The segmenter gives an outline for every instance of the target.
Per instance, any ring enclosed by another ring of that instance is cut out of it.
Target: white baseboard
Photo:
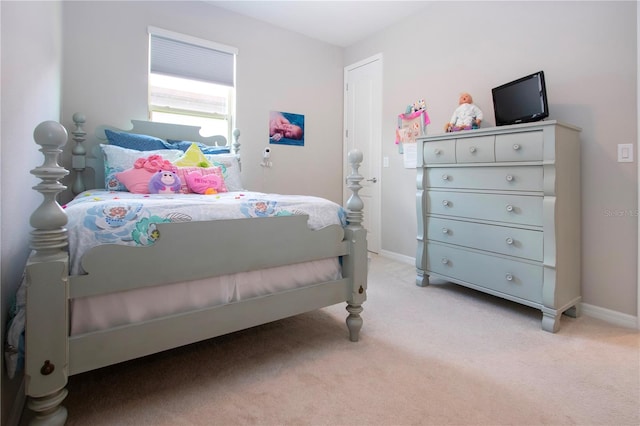
[[[581,306],[583,314],[595,318],[602,320],[611,324],[634,329],[640,329],[640,321],[638,317],[611,310],[588,304],[582,303]],[[380,250],[379,255],[403,263],[415,265],[415,258],[408,256],[384,250]]]
[[[615,325],[635,329],[640,329],[637,317],[627,314],[592,305],[584,303],[581,304],[583,314],[591,317],[596,318]]]
[[[403,255],[397,253],[384,250],[380,250],[378,254],[381,256],[400,262],[412,265],[415,265],[415,258],[409,256]]]

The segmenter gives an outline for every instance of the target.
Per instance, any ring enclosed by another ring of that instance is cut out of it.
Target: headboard
[[[200,135],[200,127],[194,126],[163,123],[140,120],[131,120],[132,129],[120,129],[112,126],[102,125],[96,127],[95,134],[96,140],[93,146],[87,147],[86,133],[83,128],[86,118],[82,113],[74,113],[73,118],[75,129],[71,133],[74,144],[71,152],[72,156],[72,169],[74,173],[71,188],[74,195],[86,190],[104,187],[104,168],[103,157],[99,145],[109,143],[104,130],[108,129],[117,132],[123,132],[154,136],[165,140],[170,139],[198,142],[211,146],[229,146],[230,152],[235,154],[240,162],[240,145],[239,140],[240,132],[237,128],[233,132],[234,143],[229,144],[226,137],[221,135],[205,136]]]

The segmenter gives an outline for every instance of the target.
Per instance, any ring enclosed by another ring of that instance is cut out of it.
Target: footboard
[[[315,231],[307,228],[307,215],[221,220],[204,222],[160,223],[156,225],[160,236],[156,243],[147,247],[132,247],[109,244],[93,248],[83,257],[82,264],[86,274],[70,277],[70,298],[83,297],[159,285],[274,267],[349,254],[348,242],[344,240],[344,231],[342,227],[334,225]]]
[[[340,226],[332,226],[316,231],[308,230],[305,216],[293,216],[168,224],[160,229],[161,237],[153,246],[142,248],[111,245],[99,246],[86,255],[84,265],[88,274],[70,277],[69,295],[71,299],[145,287],[255,270],[332,257],[349,255],[349,245]],[[243,329],[347,300],[351,283],[347,277],[339,280],[314,284],[312,293],[309,286],[156,319],[103,331],[89,333],[69,338],[69,374],[71,375]],[[193,254],[177,261],[176,256],[179,252]],[[211,241],[226,241],[212,247]]]
[[[158,224],[159,239],[150,247],[132,247],[109,245],[95,247],[82,258],[83,275],[68,276],[66,216],[54,198],[64,187],[59,182],[68,172],[57,164],[57,158],[68,137],[64,128],[56,122],[45,122],[38,126],[34,135],[45,156],[45,163],[31,172],[44,181],[34,188],[43,194],[45,200],[31,217],[33,253],[27,267],[26,392],[29,397],[29,407],[37,413],[36,422],[40,424],[64,424],[67,412],[61,404],[67,393],[65,387],[69,376],[75,374],[273,321],[342,302],[347,302],[349,338],[357,342],[362,324],[362,303],[366,300],[367,268],[366,232],[362,226],[362,201],[358,195],[362,178],[357,171],[363,155],[355,150],[348,157],[352,170],[346,181],[353,194],[347,202],[347,227],[334,225],[318,230],[309,229],[305,215],[259,218]],[[69,302],[73,299],[280,266],[340,256],[342,264],[342,278],[217,306],[208,307],[84,334],[69,336]]]

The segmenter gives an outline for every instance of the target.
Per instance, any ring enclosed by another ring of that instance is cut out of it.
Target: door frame
[[[347,100],[347,90],[348,74],[353,70],[373,62],[379,61],[380,67],[380,85],[379,89],[380,109],[380,117],[378,117],[375,126],[376,141],[372,144],[374,152],[369,153],[374,160],[372,163],[372,168],[378,180],[378,184],[373,185],[373,190],[374,196],[377,200],[376,204],[377,208],[377,220],[368,222],[369,226],[373,227],[372,232],[377,235],[378,243],[378,247],[368,247],[369,250],[377,253],[381,251],[382,245],[381,223],[382,207],[382,169],[381,165],[382,147],[382,131],[383,91],[383,54],[379,53],[344,67],[343,88],[343,157],[344,159],[343,170],[348,172],[348,166],[346,158],[348,154],[347,127],[347,113],[348,109]],[[367,213],[365,210],[364,214],[366,218]],[[365,176],[365,179],[370,177]]]
[[[636,328],[640,331],[640,241],[640,216],[639,214],[638,227],[636,238],[636,245],[638,252],[637,254],[638,258],[636,267],[637,273],[637,298],[636,321]],[[636,79],[637,83],[636,102],[639,111],[640,109],[640,75],[637,74]],[[640,31],[637,34],[637,66],[640,70]],[[636,147],[640,147],[640,120],[637,124],[637,134]],[[636,28],[640,28],[640,8],[637,8],[636,15]],[[637,174],[636,185],[640,180],[640,162],[636,159]],[[640,184],[638,190],[638,207],[640,210]]]

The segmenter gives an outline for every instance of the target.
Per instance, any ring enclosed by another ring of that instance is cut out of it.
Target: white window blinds
[[[235,57],[238,49],[220,44],[149,26],[150,42],[150,72],[184,78],[203,81],[231,87],[235,87]]]

